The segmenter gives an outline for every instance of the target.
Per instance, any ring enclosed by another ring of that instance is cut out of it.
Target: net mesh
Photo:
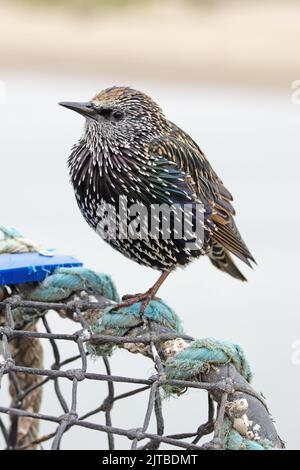
[[[41,448],[44,442],[50,441],[52,450],[63,448],[62,438],[71,428],[79,427],[106,434],[107,449],[116,449],[116,436],[127,437],[128,449],[157,449],[163,445],[170,449],[187,449],[220,448],[220,431],[224,418],[226,401],[232,382],[230,378],[213,383],[196,382],[181,380],[168,380],[164,372],[164,360],[158,345],[179,338],[190,340],[188,336],[157,329],[152,321],[148,321],[144,324],[142,332],[138,336],[108,336],[91,334],[86,312],[94,312],[104,306],[99,304],[79,301],[68,303],[51,303],[26,301],[11,297],[0,303],[2,351],[3,359],[0,370],[0,378],[8,375],[12,400],[10,406],[0,406],[0,428],[6,449],[28,449]],[[140,351],[147,347],[147,356],[153,360],[156,373],[148,378],[140,378],[111,375],[110,357],[102,357],[105,368],[105,374],[89,372],[89,362],[85,344],[91,340],[120,347],[126,344],[138,347]],[[207,421],[198,425],[191,433],[165,434],[165,420],[162,403],[163,389],[167,385],[177,388],[182,391],[191,388],[207,393]],[[116,402],[123,401],[142,392],[147,394],[146,410],[145,415],[136,417],[141,426],[134,428],[117,427],[113,425],[112,412]],[[83,415],[78,414],[79,382],[90,381],[98,383],[106,390],[104,398],[98,406],[88,411]],[[66,316],[78,322],[81,328],[70,334],[56,333],[52,331],[47,318],[52,310],[67,312]],[[53,415],[40,413],[41,391],[51,381],[53,382],[55,398],[63,410],[63,414]],[[25,308],[34,309],[36,317],[34,322],[16,326],[12,312]],[[54,359],[51,367],[47,369],[43,365],[40,339],[49,342]],[[66,342],[72,342],[77,346],[78,353],[62,361],[60,352]],[[41,420],[56,424],[55,432],[39,435],[38,424]],[[71,382],[72,390],[70,403],[65,397],[61,385],[63,380]],[[115,394],[115,385],[121,383],[129,388],[122,394]],[[90,419],[100,414],[105,416],[105,425]],[[214,401],[211,394],[216,392],[221,395],[216,411]],[[35,349],[34,359],[26,362],[24,355]],[[43,323],[45,332],[38,331],[36,326],[39,321]],[[155,422],[155,432],[149,432],[150,421]],[[72,364],[79,361],[80,367],[72,368]],[[3,419],[5,414],[10,416],[10,421]],[[213,432],[211,440],[204,437]]]

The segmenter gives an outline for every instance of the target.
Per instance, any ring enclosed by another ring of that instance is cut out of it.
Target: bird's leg
[[[144,313],[145,309],[151,300],[154,299],[157,292],[167,277],[170,273],[170,271],[164,271],[154,285],[144,293],[140,293],[135,295],[125,296],[122,298],[122,302],[116,305],[112,310],[117,310],[124,307],[131,305],[138,302],[142,301],[141,309],[140,310],[140,314]]]
[[[145,293],[141,307],[140,312],[142,314],[144,313],[145,309],[151,300],[154,299],[156,294],[163,283],[170,273],[170,271],[165,271],[164,273],[163,271],[159,278],[153,286]]]

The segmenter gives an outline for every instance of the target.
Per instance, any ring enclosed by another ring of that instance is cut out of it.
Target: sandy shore
[[[147,6],[137,6],[119,10],[98,11],[91,14],[76,14],[53,8],[49,9],[22,7],[4,1],[0,2],[0,47],[1,69],[32,69],[50,72],[145,77],[158,80],[167,79],[285,88],[290,88],[291,81],[300,78],[300,3],[295,1],[273,1],[264,2],[253,1],[225,2],[214,8],[192,8],[175,1],[163,5],[156,2]]]

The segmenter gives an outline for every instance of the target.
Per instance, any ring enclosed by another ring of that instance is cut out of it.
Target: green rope
[[[115,336],[124,336],[130,329],[139,325],[143,322],[144,319],[152,320],[160,325],[167,327],[179,333],[183,331],[180,319],[174,311],[166,304],[163,301],[153,300],[147,305],[142,318],[140,314],[141,302],[138,302],[130,306],[127,306],[114,311],[114,306],[106,308],[103,314],[92,328],[92,331],[99,334]],[[88,349],[91,354],[101,356],[111,354],[114,346],[106,345],[96,345],[92,343],[88,343]]]
[[[0,237],[0,254],[9,253],[13,254],[14,253],[18,253],[37,252],[41,250],[41,246],[28,239],[24,238],[16,229],[12,227],[0,226],[0,234],[2,234],[2,237]]]
[[[18,231],[16,228],[8,226],[0,226],[0,230],[3,234],[4,238],[20,238],[23,236]]]
[[[172,379],[189,380],[208,370],[212,366],[217,366],[221,364],[232,363],[243,377],[250,383],[252,375],[249,364],[246,359],[242,348],[238,345],[226,340],[219,340],[212,338],[206,338],[193,341],[185,350],[178,353],[175,357],[169,358],[166,362],[165,368],[167,376]]]
[[[54,273],[41,282],[34,288],[24,291],[24,297],[28,300],[43,302],[57,302],[66,300],[72,295],[84,291],[89,294],[98,294],[115,302],[119,302],[119,296],[114,283],[109,275],[95,272],[89,269],[80,267],[71,267],[69,268],[57,268]],[[40,310],[32,308],[19,308],[12,309],[13,318],[17,325],[30,324],[34,323],[40,314]]]
[[[259,441],[241,436],[239,432],[233,428],[231,420],[225,417],[221,430],[221,444],[223,449],[230,450],[281,450],[273,446],[272,442],[267,439],[259,439]]]
[[[90,294],[99,294],[111,300],[118,302],[119,298],[115,285],[109,275],[101,273],[97,273],[89,269],[80,267],[72,267],[68,268],[57,268],[52,275],[49,276],[36,287],[27,293],[27,298],[30,300],[45,302],[52,302],[65,300],[72,294],[83,290]]]
[[[165,372],[168,379],[189,380],[198,380],[201,373],[208,372],[210,368],[230,363],[234,365],[238,372],[249,382],[251,381],[252,373],[248,362],[245,357],[243,349],[238,345],[226,340],[219,340],[212,338],[205,338],[200,340],[196,340],[190,343],[186,349],[177,353],[174,357],[168,358],[165,364]],[[266,450],[273,449],[274,445],[268,439],[261,439],[257,440],[244,437],[234,428],[230,419],[225,418],[221,430],[221,444],[223,449],[232,450]],[[182,393],[182,387],[168,385],[164,387],[167,396]]]

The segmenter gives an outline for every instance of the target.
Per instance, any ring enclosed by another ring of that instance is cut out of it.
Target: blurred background
[[[300,105],[297,92],[300,78],[300,0],[248,0],[175,0],[171,1],[131,0],[18,0],[1,1],[0,6],[0,142],[1,154],[0,187],[0,224],[15,226],[26,236],[44,245],[78,257],[89,267],[112,275],[121,294],[141,292],[156,280],[157,273],[135,264],[111,249],[85,224],[77,208],[68,177],[66,162],[71,147],[80,136],[83,124],[82,118],[57,106],[58,101],[85,101],[103,88],[114,85],[130,85],[146,92],[159,102],[168,117],[191,134],[205,152],[214,168],[234,195],[238,227],[259,265],[253,270],[240,266],[250,282],[243,284],[212,268],[208,260],[201,259],[184,270],[179,270],[166,281],[159,293],[183,319],[185,330],[197,337],[210,336],[229,339],[242,344],[254,372],[253,386],[265,395],[280,435],[289,448],[300,448],[299,364],[293,359],[295,345],[300,336],[298,282],[300,219],[297,203],[299,199]],[[178,400],[172,399],[164,402],[168,433],[193,431],[206,418],[206,396],[191,390]],[[140,426],[146,406],[146,396],[136,396],[113,412],[113,425],[128,428]],[[113,373],[146,377],[154,373],[151,362],[121,351],[112,356]],[[107,439],[96,432],[74,428],[64,436],[62,446],[66,448],[102,448]],[[80,411],[96,406],[104,393],[100,385],[84,381],[79,388]],[[42,412],[59,415],[62,411],[54,399],[53,384],[49,383],[44,396]],[[53,314],[50,318],[52,329],[57,332],[74,331],[74,324]],[[89,362],[90,371],[103,371],[102,361]],[[0,403],[10,403],[6,387],[0,390]],[[53,431],[53,423],[41,423],[41,433]],[[126,448],[130,443],[124,438],[118,438],[119,448]],[[74,352],[71,345],[62,345],[66,357]],[[50,352],[46,349],[46,366],[51,366]],[[66,396],[70,398],[69,385],[62,383]],[[103,415],[96,415],[95,422],[104,423]]]

